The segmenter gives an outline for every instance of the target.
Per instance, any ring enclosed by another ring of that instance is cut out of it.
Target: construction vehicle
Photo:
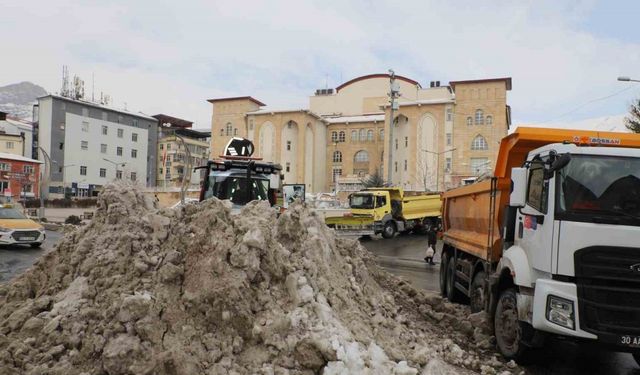
[[[640,365],[640,138],[639,134],[520,127],[502,140],[493,177],[443,193],[443,242],[440,282],[441,293],[452,301],[468,301],[473,312],[485,310],[493,327],[499,351],[508,359],[523,360],[532,349],[542,345],[546,337],[551,335],[588,342],[618,351],[630,352]]]
[[[406,232],[413,231],[425,233],[438,226],[440,213],[441,203],[439,194],[427,193],[407,194],[400,188],[369,188],[349,195],[350,212],[340,217],[327,217],[324,222],[330,227],[335,229],[342,235],[354,235],[363,236],[381,234],[385,238],[391,238],[398,232]]]
[[[253,158],[253,144],[249,140],[234,137],[230,140],[225,149],[225,154],[214,160],[209,160],[205,166],[200,166],[195,169],[205,169],[204,178],[201,185],[200,201],[214,197],[223,200],[230,200],[235,209],[252,201],[257,200],[269,201],[272,207],[281,204],[281,173],[281,165],[270,162],[264,162],[257,158]]]

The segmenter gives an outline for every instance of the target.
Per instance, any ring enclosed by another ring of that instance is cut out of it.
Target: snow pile
[[[253,203],[234,216],[227,203],[215,200],[175,209],[157,210],[151,199],[127,185],[112,185],[100,195],[98,209],[91,224],[67,234],[54,251],[44,256],[33,268],[10,283],[0,287],[0,374],[312,374],[460,374],[478,372],[490,374],[508,370],[507,364],[491,358],[494,353],[481,342],[490,338],[467,320],[463,311],[438,297],[415,290],[408,284],[379,269],[365,250],[355,241],[336,238],[317,216],[298,204],[279,217],[265,203]]]

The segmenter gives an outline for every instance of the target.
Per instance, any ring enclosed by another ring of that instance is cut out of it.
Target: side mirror
[[[524,207],[526,203],[527,183],[527,178],[528,168],[513,168],[511,174],[511,181],[512,185],[510,199],[510,206],[519,208]]]
[[[568,165],[568,164],[571,160],[571,155],[567,153],[565,153],[556,158],[555,159],[551,164],[550,168],[549,169],[545,171],[545,179],[549,179],[552,178],[555,172],[562,169]]]

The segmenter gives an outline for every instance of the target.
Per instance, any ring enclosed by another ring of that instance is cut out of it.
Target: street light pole
[[[41,219],[45,217],[44,196],[44,192],[48,190],[48,186],[49,178],[50,174],[51,160],[47,152],[43,148],[39,146],[38,148],[42,153],[44,157],[45,161],[45,171],[40,173],[40,210],[39,214]]]
[[[115,179],[117,179],[118,165],[121,165],[124,169],[124,167],[127,163],[128,162],[123,162],[121,163],[115,162],[105,158],[103,158],[103,160],[108,162],[114,165],[116,174],[115,177]]]
[[[390,100],[390,116],[388,138],[388,142],[389,146],[387,158],[388,158],[388,164],[387,168],[388,178],[388,182],[390,186],[393,185],[392,178],[392,172],[393,162],[392,158],[393,138],[394,112],[397,108],[397,104],[396,100],[400,95],[399,90],[399,86],[395,78],[395,74],[393,70],[389,68],[390,86],[390,90],[389,94]]]
[[[640,80],[632,79],[629,77],[625,76],[621,76],[616,80],[624,82],[640,82]]]
[[[185,149],[187,159],[186,163],[186,167],[189,177],[187,180],[185,171],[183,170],[182,184],[181,189],[181,204],[184,205],[185,201],[185,197],[186,191],[188,187],[187,183],[190,183],[191,171],[191,156],[190,151],[187,146],[182,136],[175,133],[175,137],[179,139],[183,148]]]
[[[421,151],[428,153],[436,155],[437,159],[436,161],[437,165],[436,166],[436,190],[440,191],[439,180],[440,155],[446,153],[456,150],[456,148],[451,148],[453,149],[445,150],[440,152],[436,152],[422,149],[424,150]],[[444,181],[444,173],[443,175],[443,183]]]

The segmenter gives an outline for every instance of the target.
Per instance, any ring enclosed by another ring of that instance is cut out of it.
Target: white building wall
[[[129,180],[132,172],[136,173],[137,184],[145,185],[147,168],[147,149],[148,129],[136,128],[102,120],[66,113],[66,125],[64,159],[65,165],[75,165],[64,169],[64,178],[67,188],[74,182],[98,185],[102,186],[116,178],[116,173],[114,164],[104,160],[105,158],[118,163],[127,163],[124,167],[119,166],[118,169],[123,171],[123,179]],[[87,166],[87,175],[81,175],[80,166]],[[84,151],[81,147],[82,141],[88,141],[88,149]],[[100,168],[106,168],[106,177],[100,177]],[[102,125],[108,126],[107,135],[102,134]],[[106,153],[101,153],[101,144],[107,144]],[[123,147],[122,156],[117,156],[117,147]],[[117,136],[117,129],[124,129],[122,138]],[[137,158],[132,158],[131,149],[137,150]],[[88,131],[83,131],[83,122],[88,123]],[[132,141],[132,133],[137,133],[137,142]]]
[[[47,98],[39,99],[38,130],[38,145],[43,148],[48,155],[51,155],[51,140],[52,118],[52,97]],[[41,155],[39,155],[40,160]]]

